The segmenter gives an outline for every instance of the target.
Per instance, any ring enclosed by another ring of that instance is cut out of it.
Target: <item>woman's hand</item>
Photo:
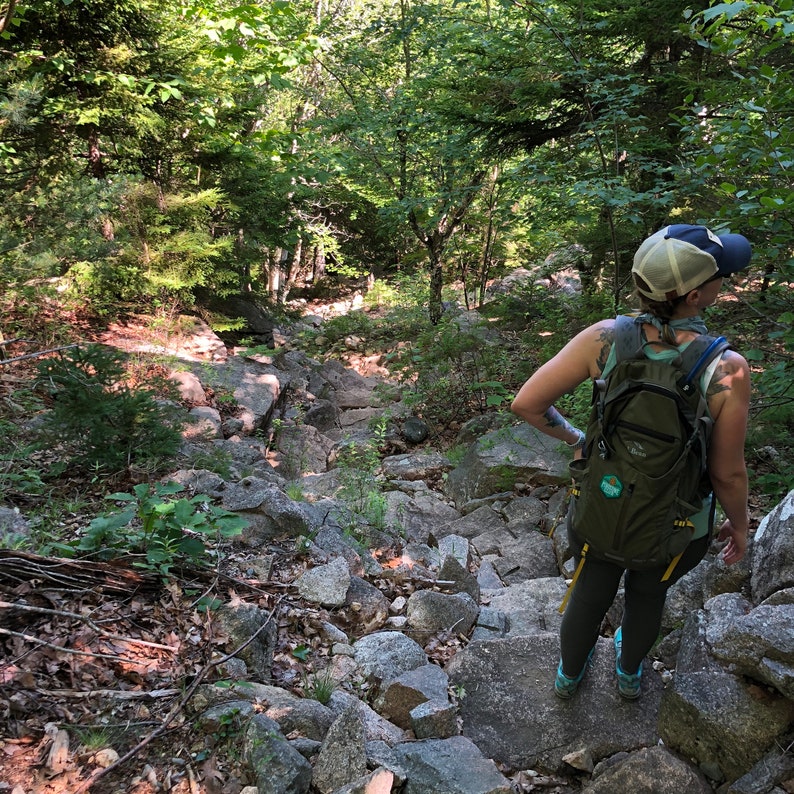
[[[727,542],[721,553],[721,557],[727,565],[732,565],[740,561],[745,555],[747,543],[747,532],[743,530],[737,530],[733,525],[730,520],[726,520],[722,525],[717,536],[718,540]]]

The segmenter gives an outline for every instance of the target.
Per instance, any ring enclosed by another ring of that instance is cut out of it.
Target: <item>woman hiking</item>
[[[714,502],[709,495],[699,513],[690,517],[695,530],[669,578],[663,581],[667,565],[643,570],[632,569],[588,555],[576,581],[560,629],[561,656],[554,684],[556,695],[567,699],[575,693],[587,669],[604,616],[614,600],[624,572],[625,606],[623,620],[615,635],[617,685],[621,697],[632,700],[640,696],[643,660],[658,638],[667,591],[672,584],[697,565],[709,549]],[[716,301],[724,278],[748,266],[751,255],[750,243],[740,234],[717,235],[701,225],[674,224],[659,231],[644,241],[634,256],[632,275],[642,311],[638,319],[646,358],[671,362],[700,334],[707,333],[700,312]],[[744,450],[750,394],[750,372],[745,358],[727,349],[699,380],[714,425],[707,455],[707,469],[714,495],[727,516],[716,537],[726,543],[721,553],[726,564],[736,564],[745,554],[748,530],[748,489]],[[542,432],[569,445],[577,459],[582,457],[586,435],[566,421],[554,406],[555,401],[588,379],[604,378],[615,364],[615,319],[606,319],[583,330],[527,380],[512,402],[512,411]]]

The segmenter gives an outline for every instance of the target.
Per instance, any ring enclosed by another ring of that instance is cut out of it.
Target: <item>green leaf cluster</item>
[[[185,489],[180,484],[172,483],[144,483],[134,486],[132,493],[122,492],[110,494],[105,498],[127,506],[98,517],[91,521],[84,534],[71,548],[82,553],[98,553],[104,556],[118,556],[122,554],[143,555],[134,563],[139,567],[155,572],[167,578],[175,564],[187,562],[202,564],[209,561],[206,539],[221,540],[239,535],[248,523],[243,517],[211,504],[211,498],[205,495],[197,495],[190,498],[171,498]]]

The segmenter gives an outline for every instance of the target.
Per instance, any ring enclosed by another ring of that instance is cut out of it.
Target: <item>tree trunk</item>
[[[323,242],[319,241],[314,250],[312,274],[312,282],[316,284],[323,279],[326,273],[326,266],[325,247]]]
[[[443,283],[443,271],[442,250],[438,250],[433,246],[428,247],[430,262],[430,283],[429,314],[432,325],[438,324],[443,313],[442,293]]]
[[[89,128],[88,137],[88,158],[90,171],[92,176],[97,179],[105,179],[105,171],[100,146],[99,136],[97,128],[93,125]]]

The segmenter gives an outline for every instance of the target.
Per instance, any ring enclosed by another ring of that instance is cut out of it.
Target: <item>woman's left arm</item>
[[[572,446],[579,441],[581,431],[575,428],[559,413],[554,404],[561,396],[571,391],[587,379],[600,375],[612,341],[614,320],[606,320],[589,327],[575,337],[551,359],[540,367],[522,386],[511,405],[511,411],[542,432]]]

